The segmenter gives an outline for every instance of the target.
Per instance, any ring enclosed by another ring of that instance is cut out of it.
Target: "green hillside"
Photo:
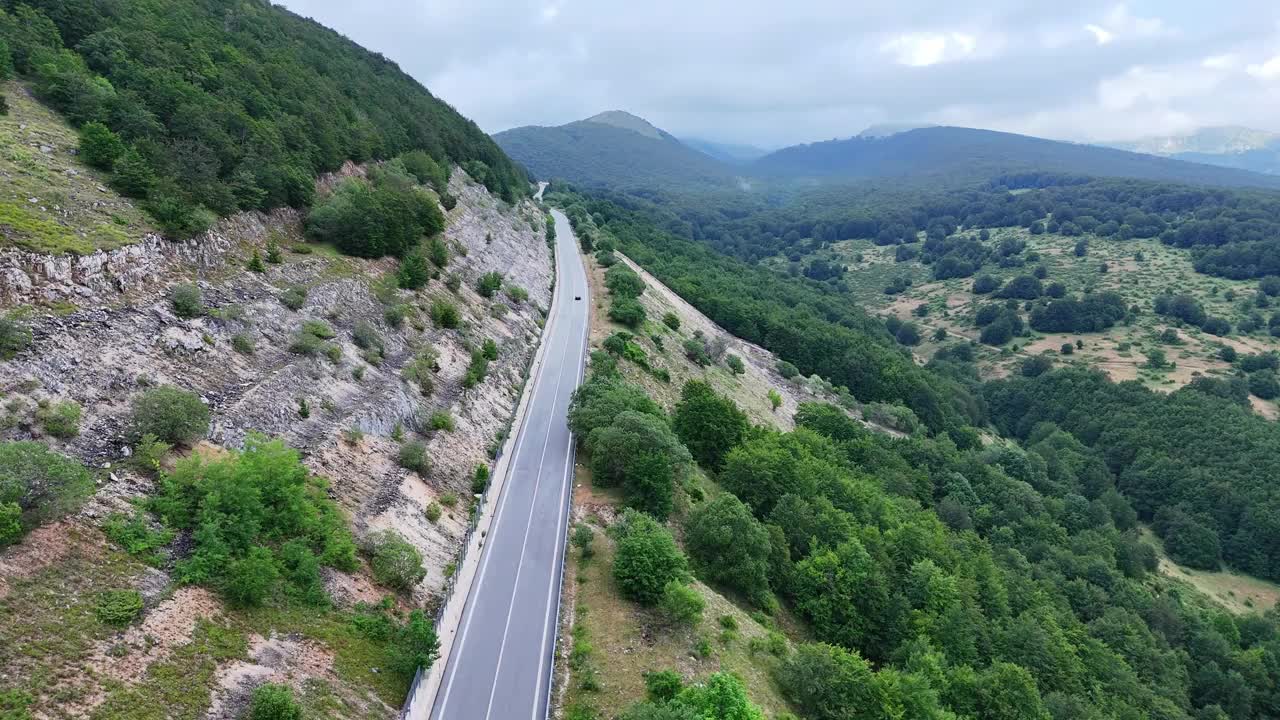
[[[344,162],[384,159],[412,150],[423,150],[440,163],[459,163],[491,189],[510,199],[527,187],[524,175],[482,131],[382,56],[367,51],[327,28],[270,4],[232,0],[177,0],[160,4],[146,1],[37,0],[25,5],[6,0],[0,4],[0,75],[10,68],[29,81],[37,97],[63,114],[83,135],[82,158],[112,175],[111,183],[124,194],[140,199],[165,232],[180,236],[201,230],[213,217],[246,209],[309,205],[314,175],[338,169]]]
[[[715,159],[684,144],[641,119],[624,113],[612,112],[557,127],[526,126],[498,133],[493,138],[509,155],[540,179],[560,179],[593,187],[662,189],[703,189],[730,186],[735,178],[733,169]]]

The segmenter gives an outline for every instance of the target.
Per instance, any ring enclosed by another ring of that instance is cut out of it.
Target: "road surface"
[[[573,439],[567,427],[567,411],[572,391],[580,384],[584,371],[589,295],[578,245],[564,214],[553,210],[556,230],[557,298],[548,317],[543,361],[533,375],[528,407],[515,444],[506,483],[499,498],[494,521],[481,554],[479,568],[462,615],[459,633],[447,663],[430,717],[439,720],[543,720],[549,699],[558,612],[562,564],[573,475]]]

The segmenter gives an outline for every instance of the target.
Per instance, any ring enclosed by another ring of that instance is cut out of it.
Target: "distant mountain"
[[[751,145],[722,143],[694,138],[685,138],[680,140],[685,144],[703,153],[723,162],[731,164],[743,164],[748,163],[766,155],[770,151]]]
[[[864,138],[883,138],[917,129],[936,127],[935,125],[924,124],[924,125],[901,123],[880,123],[868,127],[858,134],[857,137]]]
[[[931,127],[911,130],[883,137],[857,137],[789,147],[762,157],[745,169],[756,176],[780,178],[882,179],[933,180],[965,182],[987,179],[1007,172],[1038,171],[1109,177],[1126,177],[1209,185],[1280,187],[1280,177],[1089,145],[1067,143],[995,131],[953,127]]]
[[[735,173],[727,164],[691,147],[639,117],[622,111],[608,111],[587,119],[555,127],[526,126],[498,133],[492,137],[502,149],[539,179],[562,179],[585,185],[617,188],[710,187],[726,187],[732,184]]]
[[[1206,127],[1193,133],[1182,135],[1150,137],[1128,142],[1103,143],[1108,147],[1170,157],[1176,159],[1271,174],[1280,174],[1280,133],[1235,126]]]

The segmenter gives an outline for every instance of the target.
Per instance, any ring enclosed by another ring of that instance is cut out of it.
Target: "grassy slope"
[[[1265,613],[1275,608],[1280,600],[1280,585],[1247,575],[1228,571],[1209,572],[1185,567],[1174,562],[1165,554],[1162,541],[1149,528],[1142,528],[1142,538],[1156,549],[1160,573],[1176,582],[1186,583],[1216,603],[1237,614],[1243,614],[1251,612]]]
[[[71,154],[78,146],[77,134],[61,117],[31,97],[21,83],[10,81],[0,86],[0,93],[8,98],[10,113],[0,117],[0,202],[0,247],[12,245],[28,250],[56,254],[87,254],[99,249],[110,249],[138,241],[151,228],[145,215],[129,200],[105,188],[106,175],[87,167]]]
[[[1077,258],[1072,250],[1078,238],[1047,234],[1034,237],[1021,227],[993,230],[991,244],[1010,236],[1029,241],[1027,252],[1038,252],[1041,259],[1022,268],[999,268],[990,264],[978,272],[1004,279],[1031,272],[1038,263],[1049,269],[1045,283],[1062,282],[1072,294],[1091,288],[1114,291],[1143,310],[1132,326],[1118,325],[1105,332],[1049,335],[1032,331],[1030,338],[1017,338],[1006,346],[1010,353],[982,345],[979,364],[991,378],[1009,374],[1027,355],[1048,352],[1057,363],[1087,363],[1104,369],[1116,380],[1139,380],[1156,390],[1174,390],[1200,374],[1229,373],[1229,365],[1216,357],[1218,344],[1231,344],[1244,354],[1280,348],[1280,342],[1263,332],[1218,338],[1186,325],[1178,330],[1182,345],[1160,344],[1157,336],[1171,324],[1151,311],[1153,298],[1165,291],[1188,293],[1198,298],[1210,315],[1220,315],[1236,323],[1244,316],[1239,305],[1253,297],[1257,283],[1216,278],[1194,272],[1188,251],[1166,246],[1155,240],[1116,241],[1090,237],[1088,255]],[[922,326],[926,340],[915,352],[926,359],[937,346],[928,336],[940,326],[952,336],[977,340],[979,330],[971,321],[977,306],[994,300],[972,294],[972,278],[933,281],[929,268],[918,261],[894,262],[894,247],[878,247],[865,240],[840,242],[817,256],[842,260],[851,270],[845,277],[856,299],[871,310],[913,320]],[[1146,369],[1144,351],[1161,348],[1176,367],[1159,370]],[[911,288],[897,296],[884,295],[883,288],[897,276],[911,279]],[[1062,344],[1080,339],[1086,346],[1069,357],[1057,354]],[[930,307],[926,318],[913,317],[912,310],[922,303]],[[1274,413],[1274,404],[1257,402],[1261,412]],[[1228,291],[1234,292],[1236,300],[1227,300]],[[1099,271],[1105,261],[1108,272]]]

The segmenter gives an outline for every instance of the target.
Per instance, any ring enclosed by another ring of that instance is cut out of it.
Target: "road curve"
[[[585,367],[589,295],[578,243],[564,214],[553,209],[556,232],[556,292],[545,330],[543,363],[535,369],[525,416],[516,438],[507,480],[497,501],[494,522],[481,553],[479,568],[462,614],[457,639],[450,653],[430,717],[439,720],[543,720],[548,706],[558,615],[562,564],[573,475],[573,439],[566,422],[571,393],[581,383]]]

